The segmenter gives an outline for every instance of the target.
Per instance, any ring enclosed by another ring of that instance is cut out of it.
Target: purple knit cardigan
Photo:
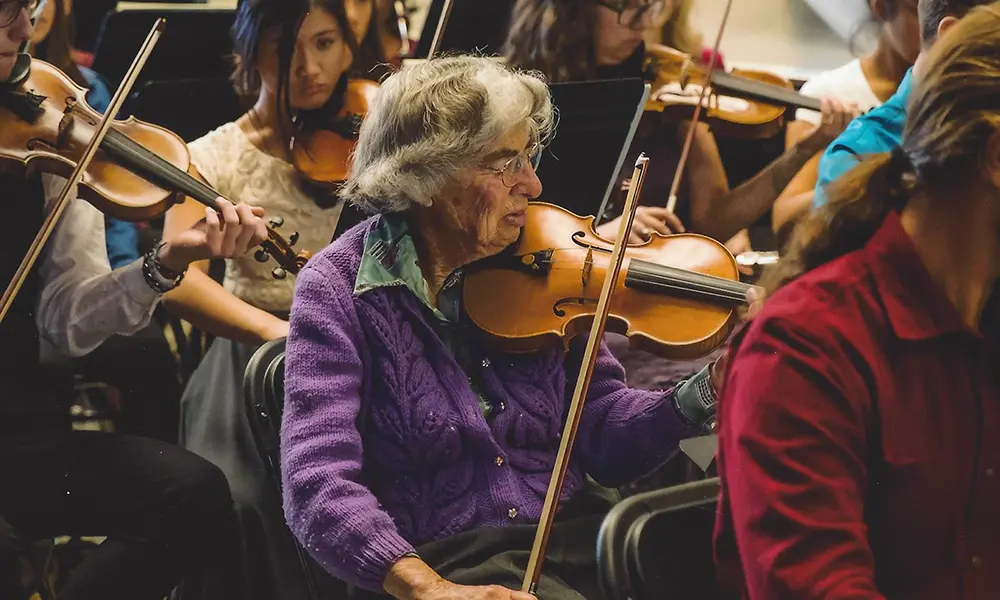
[[[506,355],[482,350],[481,387],[497,408],[487,422],[465,373],[445,348],[418,299],[403,286],[379,288],[356,296],[352,292],[371,219],[355,227],[310,260],[297,279],[286,351],[285,410],[280,434],[285,516],[291,530],[313,557],[335,577],[369,590],[379,590],[392,564],[420,544],[472,529],[538,522],[576,373],[569,365],[579,365],[579,352],[568,355],[560,349],[529,355]],[[587,473],[604,486],[617,487],[652,471],[675,453],[680,439],[697,431],[675,411],[671,392],[649,392],[626,388],[621,364],[602,346],[584,410],[562,501],[579,492]]]

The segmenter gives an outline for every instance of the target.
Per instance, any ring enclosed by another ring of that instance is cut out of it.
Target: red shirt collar
[[[909,236],[902,227],[899,213],[892,211],[864,249],[874,277],[874,284],[880,296],[891,326],[898,337],[905,340],[926,340],[962,331],[972,332],[965,326],[960,316],[943,291],[932,279]]]

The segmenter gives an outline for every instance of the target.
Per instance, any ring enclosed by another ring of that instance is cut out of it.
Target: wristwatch
[[[690,378],[679,383],[675,389],[674,400],[677,410],[692,424],[709,432],[715,429],[717,401],[717,395],[711,381],[711,373],[715,363],[712,362]]]
[[[186,269],[179,273],[171,270],[163,266],[160,260],[159,255],[161,248],[165,245],[165,241],[154,245],[145,253],[142,265],[142,270],[146,283],[155,291],[160,294],[166,293],[174,289],[179,286],[185,275]]]

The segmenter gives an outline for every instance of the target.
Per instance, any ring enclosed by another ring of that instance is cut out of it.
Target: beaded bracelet
[[[174,289],[180,284],[184,277],[186,270],[178,274],[166,268],[160,263],[159,256],[160,249],[165,245],[165,241],[152,246],[145,254],[143,259],[142,268],[143,275],[146,282],[153,290],[161,295]]]

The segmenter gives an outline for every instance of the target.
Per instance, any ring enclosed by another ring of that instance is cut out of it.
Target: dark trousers
[[[121,393],[121,412],[117,421],[119,432],[144,436],[176,444],[179,419],[179,404],[182,390],[176,361],[160,325],[155,322],[131,336],[113,336],[92,352],[75,360],[74,367],[86,380],[104,382],[116,388]]]
[[[238,549],[231,546],[236,530],[236,518],[228,484],[222,472],[206,461],[176,446],[135,436],[89,432],[70,432],[17,435],[0,432],[0,513],[23,542],[60,535],[108,536],[73,572],[57,597],[61,600],[91,599],[110,600],[162,600],[182,578],[198,578],[206,570],[214,571],[220,584],[213,598],[243,600],[246,596],[237,578],[224,576],[239,564]],[[18,571],[10,552],[0,552],[0,575]],[[0,588],[0,598],[18,598],[7,594]]]
[[[562,507],[553,524],[535,596],[540,600],[602,600],[603,596],[598,582],[596,556],[598,532],[606,514],[620,498],[616,492],[602,488],[590,480],[577,496]],[[514,590],[520,589],[528,564],[537,526],[526,524],[473,530],[418,546],[417,554],[442,577],[453,583],[470,586],[498,585]],[[387,600],[389,595],[348,587],[349,600]]]

